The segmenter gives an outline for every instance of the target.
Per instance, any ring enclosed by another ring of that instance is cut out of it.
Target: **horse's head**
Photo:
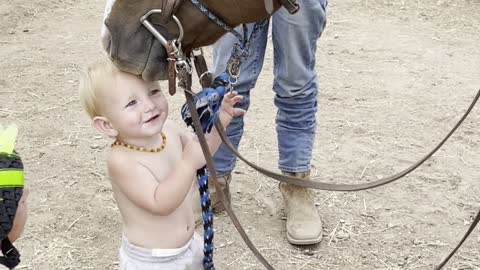
[[[148,20],[168,39],[176,38],[178,34],[178,28],[175,22],[171,19],[171,15],[175,14],[182,24],[184,29],[184,37],[182,41],[182,47],[184,52],[188,53],[191,49],[212,44],[224,34],[225,30],[212,21],[188,0],[109,0],[105,12],[104,24],[102,30],[102,43],[109,56],[117,67],[124,71],[143,76],[147,80],[163,80],[167,78],[167,56],[164,48],[140,22],[140,18],[152,9],[161,9],[163,13],[151,15]],[[279,1],[290,1],[284,0],[202,0],[202,4],[229,26],[233,27],[243,23],[255,22],[268,17],[281,6]]]

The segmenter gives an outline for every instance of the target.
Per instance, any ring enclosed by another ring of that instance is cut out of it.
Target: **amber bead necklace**
[[[122,146],[127,148],[130,149],[143,152],[156,153],[160,152],[165,148],[167,139],[164,133],[162,132],[160,132],[160,136],[162,137],[162,145],[158,148],[149,149],[147,148],[135,146],[117,140],[114,142],[113,142],[111,146]]]

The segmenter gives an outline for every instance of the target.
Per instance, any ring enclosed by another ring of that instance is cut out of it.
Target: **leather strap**
[[[202,51],[201,49],[197,49],[200,50],[200,53],[193,53],[193,57],[194,61],[195,69],[199,78],[200,84],[203,88],[205,88],[210,87],[213,81],[213,74],[209,72],[208,71],[208,67]]]
[[[169,93],[172,97],[176,92],[176,71],[175,67],[176,59],[174,55],[174,48],[170,39],[167,44],[167,46],[165,46],[168,57],[167,56],[168,66],[168,81]]]
[[[478,224],[480,220],[480,210],[479,210],[476,217],[465,234],[457,245],[450,253],[439,265],[434,268],[434,270],[439,270],[443,268],[446,264],[453,256],[465,241]]]
[[[215,126],[223,142],[230,151],[240,159],[259,172],[278,181],[303,187],[335,191],[355,191],[368,189],[378,187],[395,181],[405,176],[419,167],[436,152],[440,149],[443,145],[460,126],[473,109],[480,97],[480,90],[479,90],[467,110],[450,132],[446,135],[436,147],[421,159],[406,169],[392,176],[369,183],[358,184],[354,185],[344,184],[334,184],[321,182],[317,182],[320,178],[318,177],[312,178],[308,181],[298,178],[284,175],[273,172],[263,168],[249,161],[245,158],[234,148],[224,130],[225,130],[220,121],[216,122]],[[249,248],[265,267],[270,270],[275,270],[258,250],[249,238],[232,209],[224,193],[217,180],[215,166],[200,124],[199,118],[192,100],[191,91],[191,76],[186,74],[188,78],[186,86],[189,91],[184,91],[189,109],[192,114],[193,123],[197,132],[202,149],[205,155],[207,166],[210,173],[210,178],[213,182],[219,195],[220,201],[225,207],[226,211],[235,227]],[[449,254],[434,270],[441,270],[453,256],[473,231],[480,221],[480,209],[474,220],[461,240]],[[197,73],[206,72],[207,66],[202,63],[196,65]],[[203,55],[198,59],[203,59]]]
[[[392,176],[368,183],[354,185],[344,184],[335,184],[320,182],[315,182],[320,179],[319,177],[313,178],[307,181],[303,179],[279,174],[265,169],[245,159],[233,146],[225,133],[224,128],[220,121],[216,122],[215,126],[223,142],[230,151],[240,159],[256,170],[263,174],[281,182],[310,188],[334,191],[355,191],[368,189],[384,185],[395,181],[399,179],[413,171],[421,165],[437,151],[443,146],[443,145],[459,127],[470,113],[480,97],[480,89],[465,113],[443,140],[431,151],[424,157],[403,171]],[[213,182],[219,194],[220,201],[224,205],[229,216],[237,230],[249,248],[265,267],[270,270],[275,270],[253,244],[245,232],[238,219],[234,213],[222,189],[219,185],[217,181],[216,173],[211,154],[208,148],[205,137],[202,131],[198,115],[192,100],[191,91],[191,76],[188,91],[184,91],[185,93],[190,112],[192,112],[192,117],[195,129],[201,131],[197,133],[204,152],[208,168],[210,172],[210,178]],[[457,245],[450,253],[434,270],[441,270],[461,246],[478,224],[480,220],[480,210],[473,223]]]
[[[259,172],[278,181],[286,183],[310,188],[334,191],[358,191],[377,187],[396,181],[414,170],[424,163],[429,158],[444,144],[464,121],[474,107],[480,96],[480,89],[469,107],[462,117],[442,141],[429,153],[423,158],[403,171],[392,176],[368,183],[352,185],[344,184],[335,184],[319,182],[313,182],[319,180],[319,177],[311,178],[307,181],[299,178],[283,175],[267,170],[249,161],[245,158],[234,148],[225,132],[220,120],[216,122],[216,127],[223,142],[230,151],[240,159]],[[478,224],[480,220],[480,210],[479,210],[473,222],[458,244],[440,264],[433,269],[438,270],[443,268],[465,241]],[[223,192],[219,186],[216,186],[217,192],[220,191],[222,201]],[[256,256],[260,259],[256,252],[252,249],[248,243],[246,242],[248,246]],[[237,228],[237,226],[227,208],[227,212],[235,225]],[[192,115],[194,121],[198,120]],[[208,164],[209,159],[207,159]]]
[[[218,120],[215,125],[225,146],[236,156],[250,166],[259,172],[278,181],[308,188],[333,191],[356,191],[369,189],[381,186],[395,181],[405,176],[415,170],[421,165],[443,146],[443,145],[460,126],[475,106],[480,96],[480,89],[469,107],[462,117],[447,135],[436,147],[421,159],[406,169],[394,175],[373,182],[358,184],[339,184],[320,182],[321,178],[319,177],[313,177],[309,180],[305,180],[300,178],[284,175],[265,169],[244,158],[235,148],[224,131],[224,128]]]

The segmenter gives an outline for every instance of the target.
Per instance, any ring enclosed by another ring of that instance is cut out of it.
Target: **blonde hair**
[[[90,117],[91,118],[101,115],[101,109],[98,102],[97,97],[99,92],[109,83],[113,80],[115,76],[122,72],[116,68],[110,60],[106,59],[102,59],[90,65],[82,74],[79,85],[79,98],[82,106]]]

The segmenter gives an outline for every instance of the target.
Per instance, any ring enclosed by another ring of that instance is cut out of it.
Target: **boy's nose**
[[[147,112],[148,112],[154,109],[155,105],[153,101],[149,98],[147,98],[144,103],[144,111]]]

